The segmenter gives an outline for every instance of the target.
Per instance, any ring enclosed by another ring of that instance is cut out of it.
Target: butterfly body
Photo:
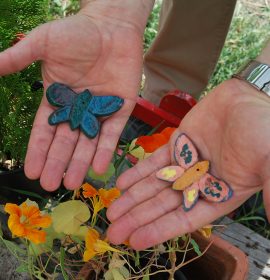
[[[198,153],[193,143],[185,134],[181,134],[176,141],[174,149],[174,157],[179,166],[168,166],[163,168],[156,173],[157,178],[170,182],[173,182],[172,188],[176,190],[183,190],[183,209],[188,212],[197,202],[200,195],[209,201],[216,202],[223,202],[229,199],[233,194],[232,190],[228,184],[212,175],[208,173],[209,167],[209,161],[198,161]]]
[[[50,125],[55,125],[64,122],[68,121],[72,130],[79,128],[84,132],[84,134],[90,138],[94,138],[98,133],[100,129],[100,123],[96,117],[108,116],[119,110],[123,104],[123,99],[119,97],[115,96],[93,96],[89,90],[85,90],[81,93],[77,94],[65,85],[58,83],[54,83],[48,88],[46,93],[48,101],[52,106],[61,107],[51,114],[48,120]]]
[[[183,190],[197,181],[208,171],[209,167],[209,161],[200,161],[195,164],[184,172],[184,174],[179,177],[174,183],[172,187],[173,189],[178,190]]]

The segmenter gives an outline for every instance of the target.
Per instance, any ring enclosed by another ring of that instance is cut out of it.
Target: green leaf
[[[7,240],[3,239],[5,238],[0,237],[1,242],[3,243],[10,252],[16,256],[20,256],[19,255],[22,257],[25,256],[26,258],[27,252],[26,250],[21,248],[19,245],[14,242]]]
[[[54,209],[52,213],[53,225],[55,231],[59,233],[72,234],[76,235],[81,233],[80,232],[80,226],[84,223],[89,220],[90,216],[90,212],[89,209],[86,204],[81,201],[77,200],[71,200],[73,201],[69,201],[61,203]]]
[[[65,280],[69,280],[69,278],[66,272],[65,267],[65,251],[63,247],[61,247],[60,250],[60,264],[62,275],[63,276]]]
[[[20,264],[20,266],[16,268],[16,272],[21,273],[29,272],[27,264],[23,263],[24,264]]]
[[[5,189],[10,191],[19,193],[25,195],[32,197],[34,197],[41,200],[46,200],[45,198],[33,192],[23,190],[19,189],[12,188],[4,186],[1,186],[2,189]]]
[[[42,253],[46,253],[52,251],[53,245],[53,241],[56,239],[62,240],[65,236],[63,233],[57,233],[52,226],[50,227],[43,230],[46,232],[46,242],[44,243],[36,244],[30,241],[29,246],[29,254],[35,256],[41,255]]]
[[[198,256],[201,256],[202,255],[202,251],[201,253],[199,246],[194,239],[191,238],[190,240],[190,244],[192,245],[194,250]]]
[[[75,235],[74,241],[75,239],[75,242],[77,237],[80,241],[82,240],[83,242],[85,239],[85,237],[88,231],[88,227],[86,226],[81,226],[78,231]]]
[[[105,273],[104,278],[105,276],[105,280],[120,280],[129,279],[130,277],[130,273],[128,269],[124,266],[126,262],[125,260],[120,259],[119,254],[116,252],[115,251],[109,264],[109,270]]]
[[[124,280],[127,278],[124,278],[124,276],[120,271],[119,269],[115,268],[116,269],[112,269],[112,273],[113,277],[114,280]]]
[[[143,280],[150,280],[150,275],[149,277],[150,269],[148,268],[145,274],[142,279]]]
[[[128,270],[124,267],[120,268],[114,268],[107,271],[104,275],[105,280],[124,280],[129,278],[130,276],[130,274]]]
[[[100,175],[96,174],[92,168],[91,167],[88,171],[88,176],[93,179],[96,180],[97,180],[101,181],[105,183],[109,181],[108,180],[115,174],[115,168],[113,164],[111,162],[107,170],[104,174]]]
[[[239,217],[241,218],[237,219],[237,222],[247,221],[256,220],[261,221],[265,223],[266,223],[266,220],[263,218],[259,216],[251,216],[249,217]]]

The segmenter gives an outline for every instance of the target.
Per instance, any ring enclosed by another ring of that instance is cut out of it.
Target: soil
[[[30,280],[31,278],[25,273],[18,273],[17,274],[16,269],[19,265],[18,261],[17,260],[8,250],[3,244],[0,244],[0,280]]]

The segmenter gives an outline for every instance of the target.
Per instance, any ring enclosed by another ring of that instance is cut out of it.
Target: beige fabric
[[[158,105],[161,97],[169,91],[175,89],[179,89],[187,92],[198,98],[200,94],[206,86],[215,66],[223,46],[232,16],[236,0],[164,0],[161,11],[159,30],[158,35],[144,58],[144,73],[146,77],[145,86],[143,92],[143,97]]]

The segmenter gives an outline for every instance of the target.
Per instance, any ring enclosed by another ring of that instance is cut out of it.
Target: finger
[[[222,203],[212,203],[202,200],[200,200],[192,210],[188,212],[185,212],[182,207],[162,216],[159,218],[148,224],[139,228],[133,232],[129,240],[132,247],[137,250],[142,250],[176,237],[192,232],[206,225],[211,223],[216,219],[228,213],[242,204],[245,199],[239,200],[232,200]],[[122,227],[126,226],[125,222],[122,220]],[[117,240],[121,241],[121,237]]]
[[[144,178],[150,175],[154,172],[167,165],[170,164],[170,156],[169,147],[168,145],[164,145],[156,151],[148,158],[138,163],[132,168],[123,173],[118,179],[116,184],[119,189],[124,190],[128,188]]]
[[[72,190],[78,188],[82,185],[83,181],[91,163],[96,150],[96,148],[98,141],[98,137],[94,138],[95,139],[90,139],[82,133],[80,133],[79,139],[77,143],[76,147],[73,153],[72,158],[64,178],[64,184],[67,189],[71,189]]]
[[[129,117],[134,106],[134,101],[125,100],[124,106],[116,113],[103,122],[101,127],[100,136],[95,156],[93,162],[93,168],[96,173],[101,174],[105,173],[111,161],[114,152],[123,129]]]
[[[155,173],[153,173],[141,181],[131,187],[118,199],[108,208],[107,212],[107,216],[110,221],[113,222],[125,213],[126,213],[135,206],[157,195],[166,188],[171,185],[171,183],[160,180],[157,179]]]
[[[49,191],[53,191],[57,189],[60,185],[64,174],[71,158],[79,136],[79,131],[77,130],[72,131],[68,123],[64,123],[57,125],[56,134],[55,132],[54,138],[49,149],[46,161],[40,179],[41,184],[43,188]]]
[[[108,234],[111,238],[110,239],[113,243],[120,244],[127,240],[132,233],[132,232],[141,227],[175,209],[181,204],[182,199],[182,195],[180,192],[176,192],[171,189],[168,188],[158,193],[155,197],[144,202],[132,209],[125,215],[118,219],[116,223],[111,225],[108,230]],[[121,230],[121,234],[118,234],[119,230]]]
[[[51,114],[53,110],[47,101],[45,97],[43,97],[35,118],[32,129],[28,145],[27,152],[25,160],[24,170],[27,177],[31,179],[37,179],[40,177],[46,161],[48,151],[53,139],[56,130],[56,126],[50,126],[48,123],[48,118],[50,114]]]
[[[17,72],[23,69],[29,65],[33,62],[40,59],[41,55],[41,47],[42,43],[40,38],[42,38],[41,34],[41,28],[37,28],[29,34],[22,40],[13,46],[4,51],[0,53],[0,76],[6,75],[12,73]]]

